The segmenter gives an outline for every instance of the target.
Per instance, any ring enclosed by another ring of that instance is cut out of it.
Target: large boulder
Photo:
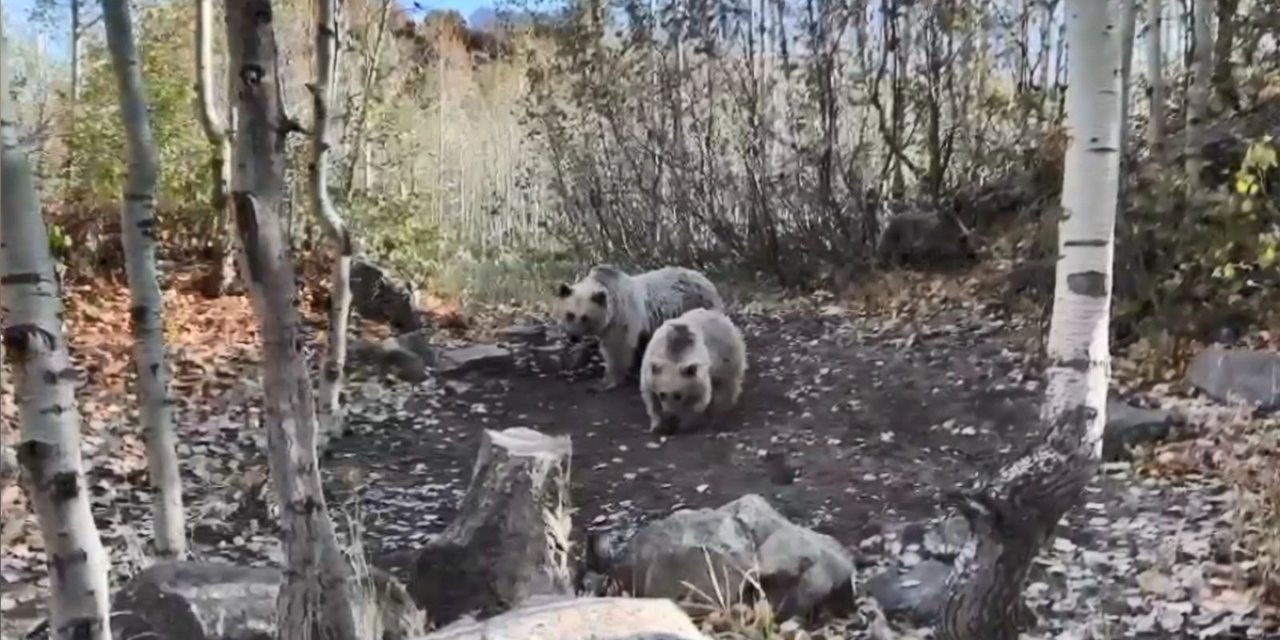
[[[911,207],[888,218],[877,240],[877,259],[888,266],[939,267],[973,263],[977,257],[971,234],[955,216],[931,206]]]
[[[569,598],[529,604],[483,621],[463,620],[429,635],[421,640],[706,640],[686,614],[669,599],[615,598]]]
[[[756,573],[765,595],[783,620],[825,606],[839,609],[852,604],[855,569],[851,554],[834,539],[790,522],[760,496],[751,494],[715,509],[682,510],[642,528],[609,570],[612,579],[637,596],[662,597],[678,600],[724,591],[726,583],[736,588],[750,571]]]
[[[1188,368],[1187,382],[1222,403],[1250,405],[1264,411],[1274,411],[1280,408],[1280,353],[1245,349],[1226,349],[1216,346],[1199,353]]]
[[[117,638],[147,638],[151,640],[271,640],[276,637],[276,599],[282,580],[281,571],[271,568],[252,568],[220,563],[180,562],[161,562],[139,573],[114,596],[112,603],[112,632]],[[404,589],[388,574],[375,570],[368,575],[367,588],[362,588],[362,607],[373,607],[371,615],[357,617],[369,626],[370,637],[394,640],[412,637],[424,631],[425,617],[417,611]]]
[[[416,303],[416,293],[411,285],[397,278],[388,271],[365,260],[357,258],[352,263],[350,278],[353,310],[364,319],[387,323],[398,333],[405,333],[422,329],[425,324],[423,312],[418,309]]]

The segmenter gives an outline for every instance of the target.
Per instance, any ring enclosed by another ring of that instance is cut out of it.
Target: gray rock
[[[1242,349],[1225,349],[1214,346],[1198,354],[1188,369],[1187,382],[1221,403],[1250,405],[1265,411],[1274,411],[1280,408],[1280,353]]]
[[[481,371],[495,373],[510,371],[514,361],[511,351],[497,345],[480,344],[456,349],[447,350],[441,353],[438,360],[438,366],[441,373],[460,374],[475,371]]]
[[[927,624],[937,616],[945,590],[945,582],[951,570],[950,565],[934,560],[927,560],[916,565],[905,573],[900,573],[895,569],[891,569],[868,580],[866,586],[867,593],[877,601],[886,613],[905,616],[916,624]]]
[[[462,620],[426,636],[421,640],[707,640],[683,611],[670,600],[661,599],[612,597],[608,598],[573,598],[534,602],[482,621]]]
[[[1102,456],[1105,462],[1112,462],[1131,458],[1130,448],[1136,445],[1159,441],[1168,437],[1173,425],[1173,417],[1168,411],[1136,407],[1116,398],[1109,398],[1107,408],[1107,423],[1104,431]]]
[[[219,563],[165,562],[151,566],[134,577],[112,599],[112,629],[114,637],[159,640],[269,640],[275,638],[276,599],[281,581],[281,572],[270,568],[251,568]],[[423,630],[425,619],[413,606],[404,589],[387,574],[375,570],[367,594],[379,615],[363,617],[384,638],[406,638]]]
[[[547,327],[542,324],[516,324],[503,329],[498,332],[503,342],[533,346],[545,345],[549,338]]]
[[[887,221],[877,240],[877,258],[886,264],[917,266],[923,267],[972,262],[976,258],[969,232],[954,215],[927,204],[921,204],[916,207],[891,216]]]
[[[267,568],[249,568],[226,564],[201,564],[189,562],[155,564],[133,578],[113,598],[112,634],[121,637],[140,637],[200,640],[269,640],[274,637],[276,598],[281,579],[279,571]]]
[[[394,338],[396,347],[407,351],[417,356],[425,362],[432,362],[437,356],[437,348],[433,345],[431,332],[426,329],[421,329],[399,335]]]
[[[426,361],[413,352],[403,348],[395,338],[390,338],[379,343],[363,340],[353,341],[349,349],[350,365],[372,368],[380,374],[389,373],[411,383],[419,383],[427,378]]]
[[[681,599],[695,593],[685,583],[708,595],[725,590],[725,580],[736,589],[748,571],[758,570],[759,581],[781,619],[806,614],[818,606],[843,606],[845,597],[851,606],[855,569],[850,553],[834,539],[790,522],[761,497],[752,493],[716,509],[684,510],[646,526],[637,534],[610,573],[614,579],[637,595]]]
[[[539,371],[549,373],[557,373],[567,368],[568,352],[562,345],[554,344],[548,345],[532,346],[529,351],[533,366]]]
[[[970,535],[970,526],[966,518],[957,514],[945,518],[935,523],[924,532],[921,542],[921,546],[929,557],[936,559],[948,561],[953,560],[968,540]]]
[[[350,277],[353,310],[363,318],[388,324],[400,334],[424,328],[424,314],[416,307],[416,293],[411,285],[397,278],[388,271],[363,259],[358,258],[353,260]]]

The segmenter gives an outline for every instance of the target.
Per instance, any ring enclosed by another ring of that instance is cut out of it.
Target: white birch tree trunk
[[[210,161],[213,177],[211,200],[219,221],[218,226],[220,237],[216,239],[218,250],[207,287],[207,293],[220,296],[229,288],[234,278],[234,257],[236,249],[234,243],[234,226],[231,219],[228,191],[230,178],[231,133],[225,120],[218,111],[213,99],[212,76],[213,57],[212,44],[212,0],[196,0],[197,18],[195,34],[198,118],[211,148]]]
[[[286,562],[285,580],[279,592],[277,622],[280,640],[357,640],[352,573],[341,551],[322,490],[316,452],[316,408],[303,350],[304,340],[296,304],[296,285],[279,214],[284,189],[285,137],[292,128],[285,117],[278,87],[278,62],[271,0],[228,0],[226,20],[231,68],[235,81],[232,93],[238,100],[231,192],[232,206],[242,249],[242,276],[259,317],[263,346],[264,423],[267,431],[269,472],[280,505]]]
[[[136,50],[127,0],[102,0],[103,16],[108,44],[117,82],[129,160],[121,213],[122,240],[132,304],[131,315],[135,369],[137,373],[141,420],[145,434],[150,480],[155,493],[153,504],[156,549],[159,556],[168,559],[182,559],[186,553],[185,522],[181,481],[176,450],[176,436],[167,398],[169,372],[164,343],[163,300],[159,285],[155,253],[155,194],[157,175],[156,151],[146,103],[140,61]]]
[[[363,159],[363,189],[367,195],[372,188],[371,161],[372,148],[365,144],[370,109],[372,105],[373,86],[376,79],[387,29],[392,0],[382,0],[378,14],[377,29],[372,50],[365,58],[364,78],[361,84],[361,102],[356,120],[348,130],[351,140],[348,145],[351,161],[347,163],[346,177],[343,183],[346,200],[350,200],[355,188],[355,173],[357,164]]]
[[[1031,563],[1042,545],[1048,541],[1061,517],[1081,500],[1100,457],[1110,371],[1109,338],[1110,300],[1119,163],[1121,40],[1119,36],[1120,0],[1068,0],[1066,15],[1070,51],[1067,98],[1067,126],[1071,141],[1065,160],[1056,286],[1048,348],[1047,387],[1040,417],[1045,434],[1039,448],[1008,465],[989,483],[950,496],[955,506],[969,521],[973,534],[957,557],[956,569],[948,580],[948,596],[942,608],[939,637],[949,640],[1014,640],[1031,617],[1020,595]]]
[[[347,348],[347,330],[352,300],[350,277],[353,249],[350,233],[332,202],[328,189],[330,148],[329,137],[329,110],[335,87],[337,41],[340,28],[334,0],[315,0],[315,81],[310,87],[313,97],[312,155],[309,171],[312,206],[318,220],[333,243],[336,254],[330,281],[331,291],[328,342],[319,390],[318,411],[322,442],[340,435],[343,425],[340,398]]]
[[[83,30],[80,0],[70,0],[69,51],[70,56],[69,65],[69,100],[66,106],[68,121],[75,124],[80,101],[82,84],[83,38]],[[63,161],[63,169],[65,184],[74,186],[75,168],[74,164],[76,153],[67,152]]]
[[[1121,19],[1120,38],[1122,51],[1121,72],[1121,104],[1119,153],[1121,165],[1124,169],[1121,174],[1128,174],[1131,131],[1130,115],[1131,111],[1131,83],[1138,0],[1123,0],[1121,10]],[[1121,179],[1118,189],[1117,209],[1123,212],[1127,199],[1127,179]]]
[[[1214,12],[1213,0],[1195,0],[1193,27],[1194,32],[1193,77],[1188,96],[1185,147],[1188,195],[1194,194],[1200,188],[1203,163],[1203,144],[1205,120],[1208,114],[1213,68],[1213,34],[1212,23]]]
[[[56,640],[110,640],[108,560],[93,519],[80,450],[80,420],[74,396],[74,382],[78,375],[72,366],[61,326],[62,303],[45,226],[41,218],[29,162],[19,147],[5,82],[0,81],[0,240],[0,317],[4,317],[3,350],[14,376],[15,397],[21,421],[21,439],[17,454],[45,543],[50,585],[49,618],[52,637]]]
[[[1164,159],[1165,94],[1165,89],[1163,69],[1163,7],[1162,0],[1149,0],[1147,20],[1147,54],[1149,93],[1150,104],[1149,108],[1150,120],[1147,134],[1152,164],[1159,165]]]

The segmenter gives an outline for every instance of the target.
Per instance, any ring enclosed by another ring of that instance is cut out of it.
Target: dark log
[[[961,549],[947,584],[948,596],[941,609],[940,639],[957,640],[980,638],[995,640],[1016,639],[1022,630],[1034,625],[1034,615],[1022,600],[1022,589],[1033,561],[1042,546],[1051,539],[1062,516],[1079,501],[1098,466],[1097,451],[1101,433],[1090,427],[1098,419],[1093,409],[1082,405],[1052,426],[1039,446],[1006,466],[994,480],[974,490],[949,494],[950,503],[968,520],[972,534]]]

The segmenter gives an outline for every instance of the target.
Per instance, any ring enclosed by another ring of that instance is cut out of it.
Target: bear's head
[[[599,335],[610,320],[609,297],[606,290],[600,283],[590,279],[585,279],[573,285],[561,283],[557,292],[559,298],[558,315],[571,341],[578,342],[586,335]]]
[[[664,428],[672,431],[696,421],[705,413],[712,399],[712,390],[709,371],[710,357],[703,341],[687,324],[672,322],[663,327],[650,346],[652,353],[647,363],[649,383],[648,390],[660,408]]]

